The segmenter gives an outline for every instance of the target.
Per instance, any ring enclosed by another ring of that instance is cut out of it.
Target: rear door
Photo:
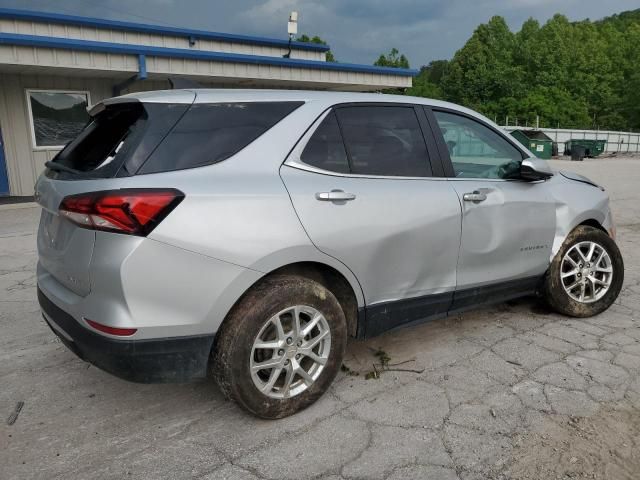
[[[432,139],[429,135],[423,110],[410,105],[382,104],[337,106],[321,116],[298,144],[281,170],[281,175],[303,225],[314,244],[322,251],[338,259],[354,272],[361,284],[367,304],[367,335],[372,335],[401,324],[439,314],[447,310],[456,284],[456,268],[460,231],[460,205],[455,191],[442,176]]]
[[[439,135],[438,139],[441,153],[445,158],[450,184],[455,190],[462,205],[462,239],[457,271],[457,289],[453,309],[465,307],[472,304],[495,301],[496,297],[509,298],[533,290],[540,277],[547,269],[554,237],[556,220],[555,205],[544,181],[532,182],[519,180],[519,168],[525,154],[503,135],[478,119],[458,112],[433,108],[433,116],[426,112]]]

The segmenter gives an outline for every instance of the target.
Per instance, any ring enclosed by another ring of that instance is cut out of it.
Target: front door
[[[4,150],[4,145],[1,128],[0,130],[0,196],[5,196],[9,194],[9,187]]]
[[[547,190],[545,181],[529,182],[518,179],[520,166],[524,153],[500,133],[475,118],[448,111],[433,111],[434,116],[442,136],[442,148],[451,160],[452,172],[449,182],[455,190],[462,205],[462,238],[457,270],[457,291],[453,309],[515,296],[533,289],[548,267],[555,231],[556,216],[554,202]]]
[[[460,231],[460,205],[455,191],[445,179],[432,177],[431,152],[427,146],[419,116],[424,112],[412,106],[375,106],[340,107],[318,120],[281,169],[281,175],[300,219],[312,242],[323,252],[339,260],[352,270],[361,284],[367,305],[367,337],[398,325],[442,314],[449,308],[456,283],[456,268]]]

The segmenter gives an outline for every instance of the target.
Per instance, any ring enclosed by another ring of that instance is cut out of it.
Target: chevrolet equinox
[[[87,127],[50,161],[36,184],[36,198],[42,208],[38,237],[38,297],[46,322],[65,345],[83,359],[119,377],[136,382],[180,382],[213,375],[225,395],[262,418],[281,418],[309,406],[325,392],[340,369],[348,337],[367,338],[398,327],[457,314],[470,308],[532,294],[540,295],[556,312],[575,317],[594,316],[611,306],[622,288],[624,269],[606,192],[587,177],[555,171],[485,117],[460,106],[429,99],[376,94],[299,91],[191,89],[138,93],[106,100],[92,107]]]

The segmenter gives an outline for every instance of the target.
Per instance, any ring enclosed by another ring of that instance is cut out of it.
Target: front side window
[[[433,111],[444,139],[453,165],[455,176],[462,178],[479,178],[502,179],[515,178],[519,176],[522,154],[519,150],[500,135],[481,123],[465,116],[439,111]]]
[[[431,175],[426,145],[418,120],[413,107],[397,106],[357,106],[337,108],[336,112],[349,157],[351,173],[367,175],[424,177]]]
[[[81,132],[89,120],[89,116],[86,110],[89,102],[88,92],[47,91],[35,90],[27,90],[27,96],[28,106],[30,115],[33,141],[36,148],[58,148],[64,146]]]

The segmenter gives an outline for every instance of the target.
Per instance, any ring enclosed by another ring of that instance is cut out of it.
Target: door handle
[[[351,193],[345,192],[341,190],[333,190],[329,192],[320,192],[316,193],[316,199],[322,201],[330,201],[335,202],[350,201],[355,199],[356,195]]]
[[[485,200],[486,200],[487,196],[486,194],[476,190],[476,191],[469,193],[467,193],[463,194],[463,200],[465,201],[477,203],[481,202]]]

